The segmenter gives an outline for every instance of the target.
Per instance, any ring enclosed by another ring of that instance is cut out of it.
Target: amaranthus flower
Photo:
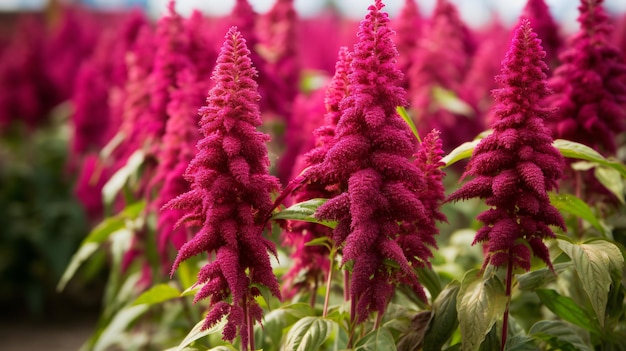
[[[547,191],[555,189],[562,172],[563,159],[558,150],[552,146],[552,139],[548,130],[544,125],[544,120],[551,116],[551,110],[541,106],[540,101],[551,93],[547,89],[545,54],[527,19],[523,20],[516,32],[509,50],[503,62],[502,74],[496,77],[503,87],[493,92],[496,102],[494,109],[496,118],[492,125],[493,133],[483,139],[475,149],[463,177],[472,176],[476,177],[449,196],[448,201],[480,197],[492,208],[480,214],[477,219],[486,224],[476,234],[474,243],[485,243],[487,251],[484,265],[518,267],[530,270],[530,251],[552,268],[548,250],[543,239],[555,237],[550,225],[565,228],[561,214],[550,203]]]
[[[544,0],[528,0],[526,5],[522,11],[521,18],[527,18],[541,41],[542,46],[546,52],[546,57],[545,61],[551,66],[556,66],[557,62],[557,57],[561,48],[563,45],[563,41],[560,36],[558,26],[551,15],[549,9]]]
[[[432,129],[437,129],[441,131],[444,142],[444,149],[449,150],[466,141],[473,139],[483,128],[480,120],[476,118],[474,111],[468,111],[464,114],[454,113],[439,105],[433,97],[434,89],[441,88],[457,94],[461,91],[462,83],[470,67],[471,59],[476,50],[476,43],[470,30],[462,21],[456,7],[447,0],[438,0],[430,24],[424,32],[419,42],[413,58],[413,63],[408,73],[409,95],[410,105],[416,120],[416,124],[420,133],[425,134]]]
[[[166,207],[188,211],[182,219],[198,229],[193,238],[182,246],[175,261],[172,272],[186,259],[203,252],[215,255],[215,260],[207,264],[199,271],[198,284],[203,284],[194,301],[210,298],[210,310],[205,320],[203,328],[209,328],[227,315],[227,323],[223,332],[224,339],[232,341],[239,332],[242,338],[242,345],[247,345],[248,339],[247,328],[261,319],[262,311],[255,299],[261,292],[253,284],[265,285],[274,296],[280,297],[279,285],[273,273],[268,252],[275,254],[275,245],[261,235],[266,216],[272,207],[270,192],[279,188],[277,179],[268,174],[269,161],[265,144],[270,138],[256,129],[262,122],[259,111],[257,85],[253,78],[256,72],[252,66],[245,40],[234,26],[228,32],[217,61],[213,76],[215,83],[209,94],[206,105],[200,109],[200,131],[203,135],[197,146],[198,152],[184,175],[191,184],[191,190],[170,202]]]
[[[397,39],[395,40],[399,54],[398,61],[398,67],[401,72],[409,72],[410,68],[413,64],[413,56],[417,48],[419,39],[422,33],[423,21],[418,7],[415,0],[405,0],[404,5],[401,9],[397,17],[392,23],[394,28],[397,33]],[[408,82],[405,77],[404,87],[408,89]]]
[[[624,123],[626,119],[626,63],[620,51],[610,43],[609,36],[612,32],[612,27],[609,23],[609,19],[602,7],[602,0],[581,0],[579,21],[581,29],[571,40],[570,47],[559,56],[563,64],[556,69],[549,85],[556,93],[551,100],[551,106],[558,108],[553,129],[555,138],[562,138],[582,143],[594,148],[605,155],[614,155],[616,151],[615,136],[624,130]]]
[[[402,234],[409,240],[422,241],[417,233],[403,233],[402,223],[427,221],[426,211],[420,197],[421,192],[425,187],[424,174],[409,160],[414,146],[413,137],[406,124],[397,114],[396,108],[407,104],[404,90],[400,87],[402,74],[395,65],[398,54],[392,40],[393,31],[389,27],[389,16],[380,10],[385,6],[377,0],[361,23],[358,35],[359,40],[354,49],[349,78],[349,93],[340,105],[342,113],[335,131],[335,141],[325,156],[322,163],[311,167],[305,174],[306,178],[326,184],[335,184],[341,193],[318,208],[316,218],[339,221],[333,233],[333,242],[342,250],[342,264],[351,263],[352,276],[350,284],[350,295],[355,307],[352,316],[359,322],[365,321],[370,312],[377,311],[381,316],[398,283],[407,283],[419,297],[425,298],[424,292],[405,252],[408,246],[401,247],[395,239]],[[387,259],[396,263],[397,267],[386,264]]]
[[[156,29],[156,40],[157,46],[154,58],[154,69],[150,78],[150,100],[152,112],[152,118],[147,125],[142,127],[149,132],[149,137],[154,138],[153,142],[158,140],[164,134],[167,117],[167,105],[170,99],[170,93],[173,87],[176,87],[176,72],[183,68],[188,62],[189,58],[188,55],[189,39],[185,32],[185,21],[183,17],[174,10],[174,1],[171,0],[168,7],[169,11],[168,15],[163,17],[158,21]]]
[[[194,157],[196,152],[195,145],[199,139],[198,125],[199,119],[197,111],[202,104],[205,82],[200,82],[193,69],[189,68],[178,73],[177,83],[180,89],[171,92],[171,100],[167,107],[168,119],[159,154],[159,162],[154,179],[155,186],[159,189],[156,204],[158,209],[179,195],[190,190],[189,184],[183,176],[190,162]],[[158,237],[157,246],[163,265],[169,266],[168,249],[171,242],[177,250],[188,240],[188,230],[184,227],[175,227],[176,223],[184,216],[185,212],[181,210],[167,208],[162,210],[158,217],[157,226]]]
[[[308,242],[317,238],[332,237],[332,230],[328,227],[313,223],[294,221],[290,223],[289,232],[285,233],[285,244],[295,248],[291,256],[294,261],[293,265],[284,277],[287,291],[292,288],[297,289],[311,284],[315,287],[321,277],[328,273],[330,266],[328,256],[330,251],[324,246],[306,246]],[[298,174],[308,167],[320,164],[333,143],[335,129],[340,117],[339,105],[347,94],[348,76],[352,59],[351,55],[346,47],[341,47],[335,67],[335,73],[325,91],[324,103],[326,112],[324,116],[324,125],[316,129],[314,133],[315,139],[315,148],[301,157],[293,168]],[[309,181],[299,189],[294,192],[293,198],[296,203],[316,198],[330,198],[339,194],[328,185],[314,181]],[[301,281],[294,280],[303,272],[305,278]]]

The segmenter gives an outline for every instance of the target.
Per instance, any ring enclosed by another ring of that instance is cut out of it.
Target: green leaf
[[[139,305],[143,304],[152,305],[157,304],[180,297],[181,292],[176,288],[168,284],[160,284],[153,286],[148,290],[143,293],[134,301],[133,305]]]
[[[563,271],[572,266],[571,262],[562,263],[554,264],[554,273],[548,268],[544,268],[526,273],[515,276],[520,290],[525,291],[532,291],[543,286],[548,283],[552,282],[556,280],[558,274]]]
[[[173,350],[178,351],[182,351],[189,345],[193,342],[198,340],[208,335],[218,332],[222,331],[226,323],[226,318],[223,318],[220,322],[209,328],[205,330],[202,330],[202,327],[206,321],[202,320],[195,325],[179,345]]]
[[[135,174],[144,161],[145,153],[141,150],[136,150],[129,158],[126,165],[121,168],[114,174],[111,177],[103,187],[102,190],[103,199],[106,204],[111,204],[119,192],[129,180],[131,176]]]
[[[438,103],[439,106],[453,113],[458,114],[469,117],[474,115],[474,109],[466,102],[458,97],[455,92],[451,90],[445,89],[439,86],[434,86],[432,90],[432,97],[434,101]]]
[[[457,302],[457,298],[460,288],[460,283],[456,280],[447,285],[435,300],[433,304],[433,311],[434,315],[426,332],[424,339],[423,351],[439,351],[450,338],[458,326],[457,312],[456,308]]]
[[[135,219],[145,207],[145,201],[141,201],[128,206],[116,216],[107,218],[95,227],[82,242],[77,251],[72,257],[57,286],[57,291],[61,292],[69,281],[74,275],[78,269],[93,253],[97,251],[101,244],[115,233],[125,228],[127,220]]]
[[[537,345],[533,338],[523,335],[517,335],[508,338],[505,349],[507,351],[540,351]]]
[[[609,190],[619,199],[622,204],[625,204],[624,193],[624,183],[621,174],[616,170],[612,168],[604,167],[598,167],[594,170],[594,174],[600,183],[601,183]]]
[[[376,330],[374,330],[366,335],[356,343],[355,347],[355,351],[395,351],[397,350],[393,336],[389,330],[385,327],[381,327]]]
[[[322,221],[314,217],[314,213],[318,207],[325,203],[329,199],[317,198],[295,204],[274,215],[271,219],[275,220],[279,219],[284,220],[297,220],[320,224],[332,228],[336,227],[337,223],[333,221]]]
[[[560,139],[555,139],[553,144],[561,153],[565,157],[585,160],[595,162],[607,166],[616,170],[624,177],[626,177],[626,166],[618,161],[609,160],[605,158],[595,150],[585,145],[571,141]]]
[[[262,335],[258,339],[262,344],[264,349],[269,349],[274,348],[282,343],[281,342],[284,330],[294,324],[299,320],[306,317],[314,316],[315,312],[309,304],[303,303],[294,304],[275,309],[264,315],[263,320],[263,327],[256,330]]]
[[[93,348],[93,351],[103,351],[109,349],[109,347],[114,345],[119,340],[120,336],[128,327],[133,321],[148,310],[148,305],[141,305],[139,306],[133,306],[127,307],[119,311],[98,337]]]
[[[571,194],[556,194],[552,192],[548,193],[551,204],[559,210],[581,218],[589,223],[601,233],[605,235],[607,234],[606,230],[599,221],[589,206],[579,198]]]
[[[471,270],[465,274],[457,298],[457,310],[459,323],[461,332],[462,348],[465,351],[473,351],[478,350],[481,344],[499,317],[502,316],[506,308],[507,300],[503,286],[496,276],[491,276],[486,278],[478,275],[479,270]]]
[[[588,313],[575,302],[571,298],[560,295],[555,290],[549,289],[536,289],[536,293],[543,304],[551,311],[562,319],[592,332],[598,332],[600,331],[596,321],[591,318]]]
[[[580,335],[568,325],[562,321],[539,321],[532,326],[529,332],[529,335],[539,340],[546,342],[553,350],[572,351],[594,351],[591,347],[583,341]]]
[[[330,250],[332,249],[332,243],[330,238],[325,236],[323,237],[314,238],[306,243],[305,242],[305,246],[324,246]]]
[[[407,124],[416,138],[420,143],[422,142],[416,127],[412,119],[408,114],[405,108],[399,105],[396,109],[397,112],[400,116]]]
[[[618,247],[611,243],[605,240],[598,240],[584,244],[573,244],[565,240],[557,239],[558,245],[572,260],[577,273],[582,283],[584,290],[589,298],[601,326],[604,326],[605,313],[611,281],[611,269],[617,269],[622,270],[624,265],[624,259]]]
[[[468,142],[462,144],[457,147],[448,154],[442,158],[441,162],[445,163],[445,167],[448,167],[457,162],[464,159],[471,157],[474,149],[480,143],[481,139],[475,139],[475,140]]]
[[[418,275],[419,280],[422,285],[427,288],[431,295],[434,300],[441,292],[442,288],[442,284],[439,275],[431,268],[417,268],[416,271]]]
[[[296,351],[315,351],[319,350],[321,346],[329,337],[332,331],[333,323],[331,320],[319,317],[308,316],[301,319],[292,326],[287,335],[284,347],[285,350]]]

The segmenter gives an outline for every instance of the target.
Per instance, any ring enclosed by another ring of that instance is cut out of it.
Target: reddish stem
[[[506,308],[503,316],[503,320],[501,342],[501,346],[500,350],[504,351],[507,338],[508,330],[509,309],[511,298],[511,289],[513,276],[512,271],[513,273],[513,256],[509,252],[509,261],[507,265],[506,288],[505,292],[507,299]]]

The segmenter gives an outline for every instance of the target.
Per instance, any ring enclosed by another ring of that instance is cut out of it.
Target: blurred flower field
[[[82,350],[626,350],[624,257],[626,241],[625,161],[626,99],[626,15],[607,13],[602,0],[579,0],[578,31],[566,35],[543,0],[528,0],[515,26],[506,26],[496,17],[480,28],[467,26],[449,0],[437,0],[432,14],[424,15],[418,1],[406,0],[397,16],[389,17],[383,0],[373,0],[360,21],[343,17],[332,5],[315,17],[299,18],[292,0],[278,0],[267,13],[257,14],[246,0],[237,0],[230,16],[208,17],[197,11],[183,17],[170,0],[166,14],[154,21],[140,11],[100,12],[53,2],[46,12],[18,14],[0,30],[0,304],[4,319],[53,321],[53,314],[77,320],[96,314],[98,321]]]

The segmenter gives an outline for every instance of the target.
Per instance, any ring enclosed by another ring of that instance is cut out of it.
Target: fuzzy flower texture
[[[416,230],[406,230],[405,225],[413,223],[429,223],[428,214],[420,196],[426,186],[424,175],[416,165],[409,160],[414,149],[414,139],[406,124],[397,114],[396,107],[407,105],[404,91],[400,86],[403,74],[395,67],[398,54],[392,40],[393,31],[389,27],[389,16],[381,10],[384,5],[377,0],[361,23],[358,33],[358,42],[354,47],[348,80],[350,94],[340,103],[341,115],[336,127],[334,139],[321,163],[310,168],[306,175],[314,181],[338,187],[341,193],[318,208],[316,218],[339,221],[333,233],[333,242],[341,249],[343,264],[351,265],[350,295],[358,323],[368,318],[370,311],[382,314],[397,285],[401,283],[410,286],[419,297],[426,298],[413,268],[426,265],[430,252]]]
[[[565,228],[561,214],[550,203],[547,191],[557,188],[557,180],[561,177],[563,159],[558,150],[553,147],[549,130],[544,125],[544,120],[551,115],[550,110],[540,106],[539,101],[549,95],[546,80],[547,65],[544,61],[545,54],[528,20],[524,20],[516,32],[509,50],[503,62],[502,73],[496,78],[504,87],[494,91],[495,100],[494,113],[496,117],[492,125],[493,133],[482,140],[476,148],[463,176],[475,177],[450,196],[449,201],[477,197],[485,199],[485,203],[493,207],[477,216],[486,225],[477,232],[474,243],[485,243],[487,251],[484,265],[519,267],[529,271],[531,252],[552,268],[548,250],[543,240],[555,236],[549,225]]]
[[[227,34],[213,74],[215,85],[210,91],[206,106],[200,109],[200,131],[203,136],[197,145],[198,153],[191,162],[185,176],[191,184],[191,190],[170,202],[168,207],[182,209],[189,213],[181,220],[198,229],[193,238],[182,246],[175,261],[173,271],[183,261],[193,256],[204,252],[215,255],[215,259],[200,270],[197,284],[203,284],[195,297],[195,301],[210,298],[210,309],[203,328],[209,328],[227,315],[227,323],[223,332],[224,339],[231,341],[240,333],[243,345],[247,345],[248,338],[246,333],[249,323],[261,320],[262,310],[254,299],[261,293],[254,285],[263,285],[280,298],[279,286],[271,266],[268,252],[276,253],[274,244],[261,236],[265,217],[272,207],[270,192],[279,188],[277,179],[268,173],[269,162],[266,145],[269,137],[255,129],[262,123],[258,106],[259,96],[254,78],[256,71],[251,64],[250,53],[241,34],[233,26]]]

